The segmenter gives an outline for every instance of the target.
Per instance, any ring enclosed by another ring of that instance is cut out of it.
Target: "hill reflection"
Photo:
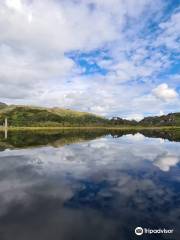
[[[133,130],[117,130],[95,129],[91,129],[87,130],[83,129],[77,129],[73,130],[49,131],[10,131],[5,133],[1,131],[0,134],[0,151],[7,149],[33,147],[44,146],[48,145],[52,146],[57,147],[63,146],[67,144],[71,144],[94,139],[109,135],[115,138],[119,138],[125,135],[141,133],[143,135],[147,137],[154,138],[160,138],[166,140],[177,142],[180,142],[180,130],[175,129],[169,130],[145,130],[141,131]]]

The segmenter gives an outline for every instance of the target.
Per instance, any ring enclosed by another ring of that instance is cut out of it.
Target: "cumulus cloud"
[[[3,41],[10,41],[21,44],[21,46],[33,48],[37,51],[55,51],[64,52],[72,50],[84,49],[89,50],[98,47],[102,44],[112,40],[116,37],[116,24],[113,24],[110,14],[104,10],[98,8],[96,11],[92,11],[89,7],[89,5],[80,1],[78,4],[73,1],[41,1],[13,1],[9,0],[4,2],[6,4],[1,3],[1,29],[9,29],[2,34],[0,39]],[[93,22],[97,23],[92,26]]]
[[[5,2],[8,7],[13,9],[17,11],[22,11],[22,4],[21,0],[16,0],[12,1],[10,0],[6,0],[6,2]]]
[[[133,119],[138,121],[142,120],[144,116],[141,114],[131,114],[133,115],[129,115],[126,119],[130,120],[134,120]]]
[[[168,86],[166,83],[162,83],[152,90],[153,93],[156,97],[161,99],[162,100],[166,101],[175,100],[173,99],[177,98],[178,95],[176,91]]]
[[[166,76],[166,81],[160,77],[167,69],[171,69],[176,62],[176,54],[179,48],[178,36],[179,32],[178,24],[179,16],[178,10],[169,13],[169,17],[163,18],[165,15],[164,8],[166,4],[160,0],[156,1],[149,0],[145,1],[139,0],[135,2],[131,0],[124,1],[120,0],[104,1],[100,0],[74,1],[57,1],[39,0],[35,1],[21,0],[2,0],[0,4],[0,66],[0,100],[10,103],[21,103],[64,107],[93,112],[107,116],[120,115],[124,117],[140,119],[145,113],[149,106],[157,106],[148,114],[154,114],[160,111],[166,112],[179,109],[177,86],[180,81],[174,76]],[[148,31],[152,18],[158,30]],[[163,84],[169,84],[170,79],[175,79],[171,83],[172,88]],[[174,105],[169,105],[171,100],[175,100]],[[174,55],[172,60],[172,51]],[[165,52],[162,47],[166,48]]]

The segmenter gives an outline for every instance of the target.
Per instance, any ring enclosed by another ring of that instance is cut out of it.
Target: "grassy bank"
[[[83,127],[77,126],[78,127],[73,126],[71,127],[8,127],[7,130],[10,131],[39,131],[43,130],[47,131],[47,130],[51,131],[56,130],[62,130],[75,129],[94,130],[99,129],[116,130],[173,130],[180,130],[180,127],[174,126],[153,126],[149,127],[141,126],[95,126],[97,127],[91,126],[86,126],[88,127],[82,126]],[[5,129],[4,127],[0,127],[0,131],[5,131]]]

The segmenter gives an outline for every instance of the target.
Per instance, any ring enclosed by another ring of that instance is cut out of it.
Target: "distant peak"
[[[0,102],[0,107],[5,106],[7,106],[7,104],[2,102]]]

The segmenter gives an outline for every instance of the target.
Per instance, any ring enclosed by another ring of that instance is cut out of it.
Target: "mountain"
[[[146,117],[138,123],[138,125],[145,126],[180,126],[180,113],[171,113],[167,115],[166,115],[150,117]]]
[[[138,122],[134,120],[127,120],[119,117],[115,117],[109,120],[109,119],[94,114],[83,112],[75,111],[67,109],[57,108],[50,108],[30,106],[16,105],[7,105],[3,103],[0,103],[0,125],[3,125],[5,118],[8,118],[8,126],[27,127],[50,127],[73,126],[101,126],[116,127],[120,126],[129,127],[145,127],[168,126],[180,126],[180,113],[171,113],[167,115],[150,117],[145,117],[142,121]]]
[[[7,106],[7,104],[0,102],[0,108],[8,107]]]
[[[112,125],[132,126],[140,126],[145,127],[158,126],[180,126],[180,113],[169,113],[171,114],[160,116],[154,116],[146,117],[140,121],[138,122],[134,120],[128,120],[121,118],[117,117],[113,117],[110,121]]]
[[[55,127],[62,126],[81,126],[98,125],[102,125],[107,124],[108,120],[102,117],[93,114],[65,109],[57,108],[46,108],[30,106],[24,106],[10,105],[0,109],[0,124],[1,126],[4,122],[4,118],[8,118],[8,124],[11,126],[40,126],[38,127],[44,126],[42,127],[49,126]]]
[[[113,117],[110,121],[111,124],[114,125],[121,125],[130,126],[134,126],[138,124],[138,122],[134,120],[128,120],[118,117]]]

